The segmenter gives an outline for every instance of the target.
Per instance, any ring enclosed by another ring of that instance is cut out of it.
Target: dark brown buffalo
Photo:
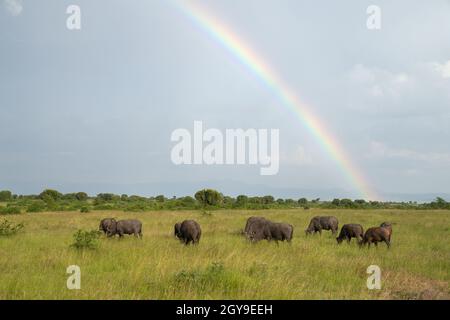
[[[102,219],[99,226],[99,231],[101,231],[107,234],[108,228],[115,219],[113,218],[104,218],[106,219]]]
[[[308,227],[305,231],[306,235],[318,232],[321,234],[322,230],[331,230],[333,235],[337,233],[338,229],[338,221],[336,217],[332,216],[317,216],[312,218]]]
[[[247,233],[247,237],[250,241],[255,242],[265,239],[270,241],[271,237],[269,226],[267,225],[271,222],[267,220],[258,220],[256,221],[255,221],[250,225]]]
[[[336,239],[338,244],[340,244],[343,240],[347,240],[348,244],[349,242],[350,244],[351,238],[355,238],[360,242],[363,238],[364,235],[363,228],[360,224],[346,224],[342,226],[339,236]]]
[[[389,242],[391,242],[392,230],[392,224],[389,222],[384,222],[379,226],[386,229],[387,231],[388,229],[389,235]]]
[[[289,224],[285,223],[275,223],[265,219],[263,220],[255,220],[249,227],[248,233],[248,237],[251,241],[255,242],[260,241],[264,239],[269,241],[273,240],[277,242],[280,241],[286,241],[290,242],[292,240],[293,232],[293,226]]]
[[[192,242],[192,244],[198,244],[200,240],[201,234],[201,230],[200,226],[196,221],[192,220],[186,220],[181,223],[179,237],[179,239],[185,243],[185,245],[187,245]]]
[[[251,216],[253,217],[248,218],[246,223],[244,231],[244,235],[248,238],[249,237],[249,233],[250,227],[253,223],[264,224],[267,220],[263,217]]]
[[[181,230],[180,232],[181,227],[181,223],[176,223],[174,226],[174,236],[177,236],[175,237],[180,238],[181,236]]]
[[[134,234],[135,237],[138,237],[142,238],[142,223],[138,220],[134,219],[131,219],[127,220],[121,220],[117,221],[113,220],[111,224],[108,226],[107,235],[109,236],[113,236],[117,234],[121,237],[125,234],[129,235]]]
[[[267,225],[269,225],[271,240],[280,241],[285,241],[289,242],[292,240],[294,228],[291,224],[283,223],[275,223],[271,222]]]
[[[385,242],[389,249],[390,247],[390,239],[389,241],[390,234],[388,229],[384,227],[372,227],[367,230],[364,235],[363,239],[360,243],[360,245],[363,245],[368,244],[369,248],[372,242],[373,243],[377,246],[379,241],[380,242]]]

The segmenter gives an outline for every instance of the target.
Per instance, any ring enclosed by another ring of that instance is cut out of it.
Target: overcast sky
[[[218,43],[196,26],[170,1],[122,1],[112,0],[94,1],[0,0],[0,189],[10,189],[16,193],[37,193],[47,186],[66,192],[83,190],[93,194],[105,192],[151,195],[163,193],[168,196],[191,194],[199,187],[214,187],[228,194],[274,194],[278,196],[357,197],[358,193],[345,177],[341,170],[294,114],[243,65]],[[373,188],[386,197],[392,194],[450,193],[450,1],[372,0],[330,1],[268,0],[195,0],[228,26],[270,65],[327,126],[361,170]],[[193,129],[193,120],[201,120],[206,128],[280,128],[280,170],[276,176],[259,176],[259,166],[176,166],[171,162],[170,151],[174,144],[170,139],[171,132],[178,128]],[[71,31],[66,28],[66,7],[75,3],[81,7],[81,30]],[[367,30],[367,6],[375,4],[381,8],[381,30]]]

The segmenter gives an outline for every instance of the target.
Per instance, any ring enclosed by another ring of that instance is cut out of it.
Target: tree
[[[238,206],[242,206],[246,205],[248,201],[248,197],[245,195],[238,195],[236,199],[236,203]]]
[[[80,201],[84,201],[88,199],[88,197],[87,193],[83,192],[77,192],[75,195],[76,199]]]
[[[64,194],[62,197],[63,200],[76,200],[76,194],[74,193],[66,193],[68,194]]]
[[[354,204],[352,200],[350,199],[341,199],[340,201],[340,205],[341,207],[350,208],[354,207]]]
[[[110,193],[101,193],[97,195],[97,200],[108,201],[119,200],[120,198],[120,196]]]
[[[300,198],[298,201],[299,204],[302,205],[306,205],[308,201],[307,200],[306,198]]]
[[[267,196],[262,197],[262,203],[268,205],[266,204],[271,204],[275,202],[273,201],[275,201],[273,196],[269,195],[265,195]]]
[[[204,189],[195,193],[195,199],[200,202],[203,206],[209,205],[211,206],[215,206],[221,203],[223,199],[223,198],[222,194],[215,190],[211,189]]]
[[[291,205],[295,202],[293,201],[295,200],[291,199],[287,198],[289,199],[285,199],[285,203]]]
[[[431,203],[431,207],[437,209],[443,209],[450,208],[450,203],[446,202],[443,198],[439,197],[438,197],[432,202]]]
[[[224,205],[233,205],[233,204],[235,201],[235,199],[229,196],[224,196],[223,199],[223,201],[222,201]]]
[[[40,193],[39,198],[47,202],[50,201],[56,201],[62,198],[63,196],[61,193],[56,190],[50,189],[46,189]]]
[[[2,190],[4,191],[0,191],[0,201],[7,201],[11,200],[12,196],[12,195],[11,191],[7,190]]]
[[[336,199],[333,199],[331,203],[332,203],[332,205],[336,206],[340,206],[340,199],[334,198]]]
[[[165,200],[165,199],[164,195],[159,195],[155,197],[155,200],[158,202],[164,202]]]

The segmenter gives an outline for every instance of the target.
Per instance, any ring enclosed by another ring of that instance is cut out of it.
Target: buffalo
[[[267,220],[263,217],[259,217],[253,216],[249,218],[248,217],[244,231],[244,235],[248,238],[249,237],[249,233],[250,227],[253,223],[258,223],[256,224],[260,225],[264,224]]]
[[[389,222],[384,222],[379,226],[386,229],[389,233],[389,238],[388,236],[389,242],[391,242],[392,230],[392,224]]]
[[[289,224],[285,223],[276,223],[265,219],[263,220],[256,220],[250,225],[247,233],[250,240],[256,242],[264,239],[269,241],[274,240],[278,243],[278,241],[286,241],[291,242],[293,235],[293,226]]]
[[[346,224],[342,226],[339,236],[336,239],[338,244],[339,244],[345,239],[349,244],[351,240],[351,238],[355,238],[360,242],[363,238],[364,235],[363,228],[360,224]]]
[[[372,227],[367,230],[364,235],[363,239],[360,243],[361,246],[367,244],[368,244],[369,249],[372,242],[373,243],[377,246],[379,241],[380,242],[385,242],[388,248],[390,248],[390,233],[388,229],[384,227]]]
[[[192,244],[198,244],[200,240],[201,234],[201,230],[200,226],[196,221],[192,220],[185,220],[181,223],[178,238],[186,245],[187,245],[192,242]]]
[[[264,218],[260,217],[252,217],[248,219],[246,227],[246,235],[249,240],[254,241],[258,241],[264,239],[270,239],[270,231],[267,225],[271,222],[270,221]]]
[[[317,216],[312,218],[308,227],[305,231],[306,235],[318,232],[321,234],[322,230],[331,230],[333,235],[337,233],[338,229],[338,220],[336,217],[332,216]]]
[[[174,226],[174,236],[178,237],[176,238],[181,238],[181,233],[180,229],[181,227],[181,223],[176,223]]]
[[[135,237],[138,237],[142,238],[142,224],[139,220],[133,219],[129,219],[131,220],[121,220],[117,221],[113,220],[110,224],[107,229],[107,232],[108,236],[113,236],[117,234],[121,237],[125,234],[130,234],[128,235],[134,234]]]
[[[291,224],[283,223],[276,223],[270,222],[269,225],[271,240],[280,241],[285,241],[289,242],[292,240],[294,228]]]
[[[106,219],[102,219],[99,226],[99,231],[101,231],[107,234],[108,228],[111,224],[111,223],[115,222],[115,219],[113,218],[104,218]]]

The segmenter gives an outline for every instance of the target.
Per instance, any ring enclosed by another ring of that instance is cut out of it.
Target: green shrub
[[[25,226],[21,223],[17,224],[14,224],[5,219],[6,220],[1,221],[0,224],[0,236],[10,236],[15,234],[21,230]]]
[[[7,190],[4,190],[0,191],[0,201],[10,201],[12,199],[12,195],[11,191]]]
[[[86,213],[90,212],[89,208],[90,207],[84,206],[80,208],[80,212],[82,213]]]
[[[0,209],[0,214],[4,215],[11,214],[19,214],[21,213],[21,209],[19,207],[15,206],[9,206],[1,208]]]
[[[141,212],[149,210],[145,203],[133,203],[135,204],[130,204],[125,207],[124,210],[124,211],[131,212]]]
[[[71,245],[71,247],[73,247],[77,249],[96,249],[98,246],[98,239],[101,233],[97,230],[86,231],[82,230],[79,230],[73,235],[74,241]]]
[[[46,210],[46,206],[45,202],[41,201],[36,201],[28,205],[26,212],[42,212]]]

